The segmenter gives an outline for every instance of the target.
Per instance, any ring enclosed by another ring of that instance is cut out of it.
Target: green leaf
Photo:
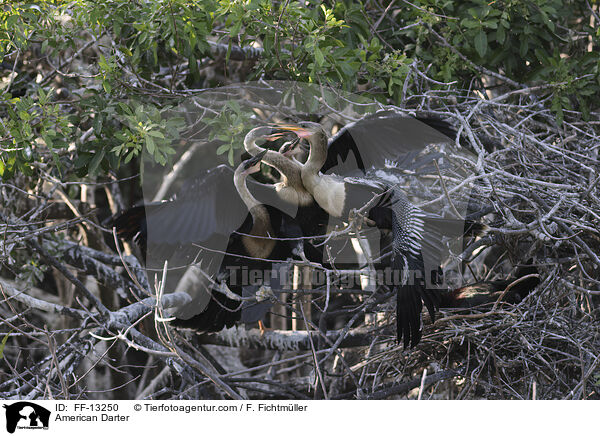
[[[475,48],[480,57],[484,57],[486,53],[487,49],[487,37],[486,33],[482,30],[475,36],[474,42]]]
[[[155,151],[155,145],[154,141],[151,136],[147,135],[145,137],[145,141],[147,149],[149,153],[149,154],[153,155]]]
[[[48,147],[52,149],[53,145],[52,137],[46,133],[42,133],[42,138]]]
[[[163,166],[166,164],[166,158],[161,154],[157,154],[159,155],[155,155],[155,158],[156,162]]]
[[[46,104],[47,100],[47,95],[41,87],[38,89],[39,103],[42,105]]]
[[[105,55],[100,54],[99,57],[98,65],[104,70],[108,68],[108,65],[106,60],[104,56]]]
[[[527,54],[529,46],[529,39],[527,38],[522,38],[521,41],[519,49],[519,54],[522,58],[523,57]]]
[[[114,134],[114,137],[123,142],[125,142],[129,140],[129,136],[127,135],[123,132],[118,132]]]
[[[579,95],[584,96],[589,96],[598,93],[598,89],[597,89],[594,87],[588,87],[590,88],[585,88],[580,90],[578,93]]]
[[[4,356],[3,357],[3,352],[10,334],[14,331],[12,330],[10,330],[4,337],[1,342],[0,345],[0,358],[1,360]]]
[[[461,25],[466,28],[469,29],[480,27],[480,23],[476,20],[470,19],[471,18],[466,18],[461,21]]]
[[[99,136],[102,130],[103,121],[101,116],[98,114],[96,114],[92,126],[95,133]]]
[[[505,40],[506,36],[506,34],[503,26],[499,26],[496,33],[496,41],[501,44],[503,44]]]
[[[497,21],[493,20],[487,20],[482,23],[485,27],[493,29],[496,29],[498,26]]]
[[[165,139],[165,138],[162,132],[154,130],[153,131],[149,131],[148,134],[149,135],[153,137],[159,138],[161,139]]]
[[[234,100],[230,100],[227,104],[235,113],[239,114],[241,111],[241,107],[238,102]]]
[[[92,175],[96,174],[98,168],[105,154],[104,149],[101,149],[99,152],[95,153],[95,154],[90,163],[88,170],[89,174]]]
[[[131,161],[135,154],[135,153],[132,149],[132,151],[128,153],[124,160],[125,165],[126,164]]]
[[[343,62],[339,64],[339,67],[345,75],[350,77],[354,75],[357,72],[349,63]]]
[[[231,148],[229,143],[221,145],[217,148],[216,153],[217,155],[221,155],[228,151]]]
[[[560,107],[556,112],[556,121],[558,126],[560,127],[562,124],[564,117],[564,115],[562,107]]]
[[[234,147],[230,148],[228,155],[228,161],[231,166],[234,166],[234,152],[233,148]]]
[[[118,106],[127,114],[131,116],[133,116],[133,113],[128,105],[122,102],[118,102]]]
[[[322,66],[323,65],[325,61],[322,51],[316,46],[314,48],[314,52],[315,60],[318,66]]]
[[[230,37],[236,37],[239,33],[242,25],[242,21],[240,20],[241,21],[237,21],[230,30]]]

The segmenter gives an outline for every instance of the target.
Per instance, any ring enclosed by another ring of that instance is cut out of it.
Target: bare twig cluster
[[[487,235],[469,243],[455,261],[461,265],[463,284],[508,277],[520,265],[535,265],[542,282],[519,302],[506,303],[502,297],[478,308],[447,310],[432,324],[426,319],[423,341],[416,349],[406,350],[395,343],[393,324],[393,296],[387,288],[340,289],[335,282],[345,274],[363,274],[374,260],[367,255],[362,271],[323,270],[328,278],[323,287],[272,292],[281,305],[279,329],[264,333],[240,327],[208,334],[172,329],[163,310],[186,300],[184,295],[164,293],[164,276],[147,277],[136,257],[109,248],[112,236],[105,233],[90,210],[97,206],[90,195],[75,203],[62,193],[68,186],[50,176],[34,185],[23,176],[0,186],[2,205],[0,209],[0,336],[3,340],[0,368],[1,398],[279,398],[302,399],[371,398],[505,398],[570,399],[597,398],[600,394],[600,164],[600,114],[591,112],[591,121],[583,121],[580,112],[568,111],[558,125],[542,86],[528,87],[482,70],[482,82],[494,81],[494,85],[474,90],[439,89],[441,84],[427,77],[427,69],[415,62],[404,86],[405,97],[401,111],[424,113],[451,121],[457,129],[456,144],[475,158],[456,156],[470,171],[464,180],[450,180],[436,195],[443,198],[468,185],[473,199],[485,209],[478,214],[491,227]],[[244,95],[243,104],[257,113],[287,110],[283,106],[276,107]],[[344,124],[357,114],[326,105],[322,113]],[[105,194],[112,205],[121,196],[115,183],[87,186]],[[29,258],[32,274],[39,274],[36,287],[14,265],[23,264],[22,258]],[[360,236],[360,227],[352,223],[328,237]],[[289,330],[290,318],[301,322],[305,330]],[[260,56],[260,52],[235,52],[242,59]],[[299,301],[311,294],[309,314]]]

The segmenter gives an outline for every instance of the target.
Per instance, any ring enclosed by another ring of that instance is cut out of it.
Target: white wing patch
[[[424,225],[423,219],[425,216],[423,212],[416,207],[411,205],[411,217],[407,232],[408,233],[409,249],[413,254],[418,255],[421,253],[421,241],[423,237]]]
[[[398,161],[386,158],[384,162],[384,166],[387,168],[398,168],[399,164]]]
[[[401,177],[388,171],[382,170],[375,170],[374,172],[374,176],[382,181],[388,182],[390,184],[394,185],[399,184],[404,182],[404,179]]]
[[[408,252],[415,256],[421,255],[422,246],[421,242],[424,236],[424,223],[425,213],[417,207],[406,200],[402,199],[398,199],[393,206],[395,218],[393,225],[397,229],[395,230],[398,244],[397,249],[401,251]]]
[[[367,177],[346,177],[342,180],[347,183],[354,184],[371,187],[379,189],[383,189],[385,186],[382,181]]]

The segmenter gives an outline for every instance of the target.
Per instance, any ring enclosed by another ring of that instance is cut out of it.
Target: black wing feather
[[[149,238],[153,244],[169,244],[173,245],[205,241],[215,234],[229,235],[243,223],[248,212],[233,183],[233,170],[225,165],[221,165],[206,172],[192,181],[186,183],[173,199],[158,203],[152,203],[131,208],[116,215],[108,221],[109,225],[115,226],[119,236],[125,239],[132,239],[137,233],[141,233],[140,241],[144,246]]]
[[[370,167],[381,168],[385,165],[386,161],[394,161],[400,156],[408,152],[421,150],[428,144],[452,141],[455,135],[455,131],[449,123],[438,118],[425,116],[412,117],[394,111],[386,110],[369,115],[354,123],[350,123],[340,130],[329,142],[327,158],[321,170],[324,174],[333,169],[336,174],[343,175],[357,168],[364,172]],[[350,154],[354,157],[355,163],[348,161]]]

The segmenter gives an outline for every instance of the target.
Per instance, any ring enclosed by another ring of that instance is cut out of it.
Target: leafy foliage
[[[411,65],[427,65],[428,76],[444,91],[469,87],[475,73],[485,68],[519,84],[545,84],[539,98],[549,97],[559,126],[568,110],[579,110],[586,116],[598,107],[595,97],[600,90],[598,44],[598,30],[586,1],[530,0],[469,1],[421,0],[384,9],[348,1],[275,3],[264,0],[234,0],[130,2],[124,0],[63,2],[58,1],[12,2],[4,7],[0,29],[0,53],[3,57],[0,135],[1,139],[0,176],[8,180],[17,172],[34,177],[36,165],[52,163],[56,175],[94,176],[115,169],[144,154],[163,166],[176,151],[168,144],[179,136],[178,123],[164,120],[167,109],[157,100],[191,94],[194,88],[206,88],[228,82],[233,73],[240,79],[288,79],[313,83],[327,83],[349,91],[364,90],[381,101],[403,104],[406,80],[416,80],[411,74]],[[244,121],[234,107],[211,123],[235,126],[216,135],[225,143],[217,150],[231,161]],[[241,73],[232,72],[232,50],[236,47],[243,49],[262,47],[261,55],[241,62]],[[213,49],[220,43],[228,47],[224,54]],[[484,83],[482,87],[495,87],[503,83]],[[84,57],[86,64],[75,64]]]
[[[294,110],[309,119],[320,105],[334,107],[342,90],[352,92],[360,116],[374,108],[373,100],[452,118],[461,130],[461,146],[480,150],[476,178],[492,185],[488,199],[507,225],[478,240],[477,255],[490,253],[474,276],[489,277],[491,272],[532,253],[548,274],[535,294],[536,306],[506,308],[500,295],[491,311],[479,318],[452,316],[434,324],[428,341],[409,355],[379,342],[376,359],[366,358],[357,384],[356,371],[336,356],[339,339],[323,360],[322,372],[336,398],[351,398],[365,386],[383,399],[399,387],[431,381],[423,376],[431,360],[452,364],[444,377],[465,376],[454,385],[460,397],[530,398],[536,394],[541,398],[587,398],[592,385],[598,396],[597,343],[589,339],[598,331],[595,322],[597,276],[597,170],[600,10],[599,0],[440,0],[382,1],[152,0],[10,0],[0,11],[0,269],[20,285],[43,287],[44,298],[61,290],[61,280],[78,293],[73,302],[66,291],[61,300],[79,330],[70,331],[61,314],[53,326],[18,295],[6,296],[2,316],[5,321],[17,314],[15,341],[0,336],[0,358],[16,362],[2,382],[6,398],[64,394],[65,379],[71,394],[103,393],[90,385],[82,389],[70,380],[91,380],[80,373],[82,359],[110,333],[119,334],[107,349],[93,350],[103,371],[119,373],[104,393],[137,387],[136,395],[147,395],[143,383],[161,384],[159,361],[185,377],[180,387],[190,397],[207,388],[204,376],[186,358],[178,360],[159,343],[146,367],[128,358],[130,343],[153,344],[140,327],[145,314],[127,305],[118,316],[105,316],[119,291],[151,287],[144,274],[130,278],[116,267],[129,263],[132,276],[140,267],[134,256],[116,256],[100,215],[140,200],[139,168],[146,168],[144,183],[160,199],[181,186],[172,178],[147,169],[179,162],[182,176],[210,166],[219,159],[233,166],[244,135],[259,118],[276,121],[270,102],[239,90],[239,82],[278,80],[331,86],[292,96]],[[284,362],[275,358],[246,380],[268,381],[264,386],[227,377],[211,379],[261,394],[276,386],[289,398],[321,395],[313,374],[303,373],[306,390],[285,383],[290,366],[273,379],[273,368]],[[376,314],[378,326],[383,305],[367,307],[361,296],[360,306],[331,307],[328,313],[353,312],[339,340],[361,322],[356,311]],[[29,335],[29,329],[54,327],[47,335],[49,354],[38,351],[43,335]],[[179,102],[197,95],[199,114],[179,110]],[[347,336],[353,341],[362,338],[365,351],[377,332]],[[130,381],[118,379],[122,373],[147,367]],[[82,277],[94,277],[100,297],[90,290]],[[153,391],[180,398],[182,393],[154,386]],[[305,348],[316,352],[309,333]],[[70,336],[60,346],[53,344],[63,336]],[[404,376],[415,378],[409,383],[399,383]],[[300,360],[290,365],[311,367]],[[507,248],[496,259],[496,248]],[[287,347],[279,349],[287,361]],[[54,318],[56,306],[46,311]],[[98,327],[91,340],[87,332]]]

